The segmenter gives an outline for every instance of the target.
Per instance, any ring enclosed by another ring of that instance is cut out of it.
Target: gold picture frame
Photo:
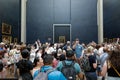
[[[59,43],[65,43],[65,36],[59,36]]]
[[[2,34],[11,34],[11,25],[4,23],[2,23]]]
[[[12,42],[12,37],[7,35],[2,35],[2,42],[3,42],[7,44]]]

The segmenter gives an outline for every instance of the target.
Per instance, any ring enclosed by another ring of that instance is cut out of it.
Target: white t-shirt
[[[30,53],[30,60],[33,64],[35,57],[36,53],[35,52],[31,52],[33,53]]]
[[[42,54],[38,52],[36,55],[36,57],[37,57],[41,58]]]
[[[53,47],[50,47],[47,51],[48,54],[53,54],[51,53],[55,51]]]
[[[99,48],[98,52],[99,54],[103,54],[104,53],[103,48],[102,46],[101,48]]]

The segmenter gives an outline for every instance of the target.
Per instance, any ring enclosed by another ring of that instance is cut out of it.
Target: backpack
[[[39,73],[35,78],[34,80],[48,80],[48,74],[53,71],[54,71],[54,69],[50,69],[44,72],[39,72]]]
[[[84,71],[87,72],[85,71],[90,71],[91,68],[88,56],[86,55],[84,55],[82,61],[81,59],[81,64],[83,65],[81,65]]]
[[[69,65],[66,64],[65,61],[62,61],[63,66],[61,70],[61,71],[66,78],[68,80],[76,80],[76,71],[74,67],[75,62],[74,61]]]

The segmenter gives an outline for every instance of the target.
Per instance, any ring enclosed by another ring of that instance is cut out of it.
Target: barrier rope
[[[112,63],[111,65],[115,71],[118,75],[120,78],[120,73],[118,71],[113,65]]]

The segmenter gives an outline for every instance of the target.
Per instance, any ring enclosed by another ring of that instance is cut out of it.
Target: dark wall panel
[[[49,37],[52,38],[53,36],[53,24],[66,24],[70,23],[72,26],[72,40],[76,38],[76,37],[80,38],[81,41],[88,42],[92,40],[97,41],[97,8],[96,10],[97,4],[97,0],[28,0],[27,3],[27,42],[33,42],[37,39],[39,38],[42,42],[46,42]],[[119,37],[120,35],[120,12],[119,8],[120,6],[120,1],[118,0],[104,0],[104,37],[110,38]],[[20,40],[20,0],[0,0],[0,24],[2,24],[2,22],[4,22],[12,25],[12,33],[10,36],[14,37],[18,37]],[[0,26],[0,30],[1,32],[1,25]],[[2,35],[0,32],[0,37]]]
[[[53,26],[52,28],[53,24],[53,0],[28,0],[27,5],[27,41],[28,43],[32,43],[36,40],[39,39],[43,42],[44,42],[50,37],[52,37],[53,29],[52,30]]]
[[[57,24],[65,24],[70,23],[70,0],[54,0],[53,4],[54,2],[53,7],[54,5],[53,9],[54,7],[53,11],[54,9],[54,15],[53,13],[54,19],[54,23]]]
[[[97,1],[95,0],[72,0],[71,5],[71,16],[72,32],[72,36],[74,40],[76,37],[81,38],[79,39],[83,42],[88,42],[93,41],[91,40],[97,41],[97,3],[96,5]]]
[[[120,37],[120,0],[104,0],[104,37],[107,38],[115,38]]]
[[[12,30],[11,28],[12,33],[8,36],[12,36],[13,38],[16,37],[19,39],[20,37],[20,0],[0,0],[0,31],[2,28],[1,25],[2,27],[2,22],[9,24],[12,26]],[[5,35],[1,33],[1,30],[0,32],[0,36]]]
[[[28,0],[27,5],[27,42],[31,43],[35,41],[35,40],[39,38],[42,42],[43,42],[47,41],[48,37],[53,38],[53,24],[71,24],[72,28],[72,39],[73,41],[76,37],[79,38],[83,43],[83,41],[87,43],[87,42],[92,41],[92,40],[97,41],[97,0]],[[62,30],[61,31],[62,33]]]

